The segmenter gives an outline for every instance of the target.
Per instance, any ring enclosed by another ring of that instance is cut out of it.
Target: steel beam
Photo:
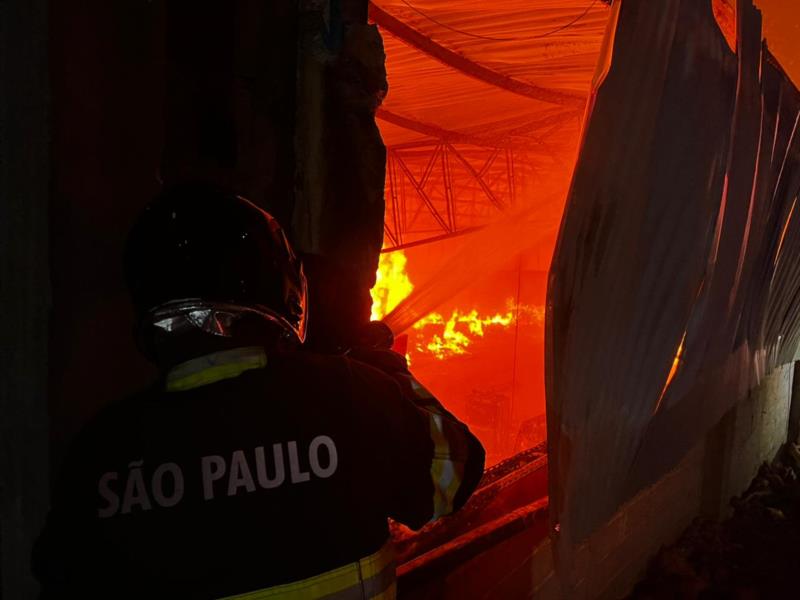
[[[525,81],[508,76],[480,64],[439,44],[426,35],[412,28],[378,6],[373,2],[369,2],[369,18],[383,29],[409,45],[428,55],[449,67],[456,69],[466,75],[509,92],[547,103],[578,108],[583,108],[586,101],[586,95],[561,91],[535,85]]]

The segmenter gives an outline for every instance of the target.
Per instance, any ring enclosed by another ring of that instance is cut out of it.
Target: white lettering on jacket
[[[199,466],[203,497],[206,501],[225,496],[229,497],[277,488],[283,485],[309,482],[312,478],[326,479],[334,475],[338,467],[338,452],[333,439],[324,434],[312,439],[309,445],[303,449],[294,441],[273,444],[270,449],[260,445],[251,451],[235,450],[230,456],[210,455],[201,457]],[[151,510],[158,507],[169,508],[178,505],[184,498],[184,475],[181,466],[173,462],[160,464],[146,475],[143,460],[130,462],[127,472],[105,472],[99,479],[97,488],[101,503],[96,516],[103,518]]]
[[[127,514],[139,511],[150,511],[153,507],[153,500],[157,506],[166,508],[176,505],[182,500],[184,492],[183,472],[178,464],[171,462],[160,464],[147,479],[144,474],[144,460],[129,462],[127,473],[123,473],[121,478],[119,472],[106,472],[100,478],[98,484],[98,492],[104,502],[98,509],[97,517],[106,518],[119,514]],[[124,480],[122,499],[111,485]]]

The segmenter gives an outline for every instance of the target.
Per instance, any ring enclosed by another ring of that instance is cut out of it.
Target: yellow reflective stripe
[[[409,378],[412,389],[419,398],[426,399],[430,399],[434,398],[430,391],[417,381],[413,376],[409,375],[408,378]]]
[[[434,453],[431,468],[431,474],[434,490],[434,510],[432,520],[453,512],[453,503],[463,478],[464,466],[461,462],[452,460],[449,443],[444,432],[444,424],[442,415],[430,413],[429,417],[431,426],[431,436],[434,443]]]
[[[335,594],[360,584],[356,563],[352,564],[300,582],[291,583],[233,596],[226,597],[220,600],[261,600],[271,598],[279,598],[287,600],[312,600]]]
[[[425,399],[436,400],[432,394],[410,374],[407,377],[410,383],[412,391],[419,400],[418,406],[429,414],[431,438],[434,443],[434,450],[431,468],[431,475],[434,490],[433,497],[434,510],[431,522],[454,511],[454,500],[463,479],[465,464],[461,461],[453,460],[451,448],[444,429],[446,423],[441,411],[436,403],[424,404]]]
[[[314,600],[328,597],[341,598],[363,598],[363,584],[371,578],[380,576],[384,570],[393,565],[394,553],[390,540],[376,553],[358,561],[304,580],[222,598],[219,600],[259,600],[280,598],[282,600]],[[385,589],[369,597],[374,600],[393,600],[396,596],[396,583],[393,574],[392,581]]]
[[[266,367],[267,359],[264,349],[259,347],[248,347],[219,352],[196,358],[176,366],[167,373],[166,384],[167,391],[172,392],[183,391],[214,383],[226,379],[234,378],[246,371]]]
[[[372,596],[371,600],[396,600],[396,580],[384,591],[376,595]]]
[[[391,542],[387,542],[379,551],[359,561],[360,565],[362,578],[367,579],[375,576],[379,574],[395,560],[394,550]]]

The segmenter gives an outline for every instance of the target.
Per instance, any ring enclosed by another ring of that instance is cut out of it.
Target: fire
[[[407,259],[402,251],[384,253],[380,255],[379,267],[376,273],[376,282],[371,291],[372,302],[371,320],[381,320],[412,292],[414,287],[405,271]]]
[[[490,316],[480,316],[477,310],[464,313],[456,309],[446,321],[440,313],[432,313],[419,321],[414,325],[414,329],[420,331],[431,326],[443,327],[441,333],[433,335],[427,343],[421,342],[417,344],[416,349],[420,353],[429,352],[439,359],[443,359],[455,355],[465,354],[472,341],[472,337],[484,337],[485,329],[496,326],[508,327],[514,319],[513,313],[497,314]]]
[[[467,354],[470,346],[476,338],[483,338],[488,330],[507,328],[518,319],[543,322],[545,308],[538,306],[517,305],[511,297],[506,303],[506,311],[493,314],[482,314],[476,309],[464,310],[455,308],[447,319],[442,313],[433,312],[421,319],[414,325],[413,344],[414,351],[421,354],[429,354],[440,360],[459,355]],[[372,300],[372,320],[381,320],[414,290],[414,286],[406,272],[407,258],[401,250],[389,253],[381,254],[379,265],[376,275],[376,283],[371,292]]]

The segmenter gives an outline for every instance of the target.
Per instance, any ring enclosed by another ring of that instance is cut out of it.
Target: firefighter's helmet
[[[273,217],[245,199],[217,188],[203,185],[184,185],[165,190],[142,214],[129,236],[125,252],[126,278],[140,321],[167,334],[185,328],[199,328],[215,335],[229,336],[233,324],[244,315],[259,317],[276,326],[285,339],[302,343],[305,338],[306,326],[307,286],[301,263],[294,253],[281,227]]]

